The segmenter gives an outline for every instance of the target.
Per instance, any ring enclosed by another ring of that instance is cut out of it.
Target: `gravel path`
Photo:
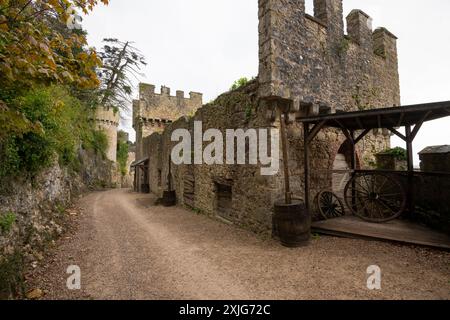
[[[78,205],[80,213],[75,216],[77,227],[57,244],[57,248],[35,271],[27,284],[45,291],[44,299],[450,299],[450,253],[378,242],[322,237],[315,239],[309,247],[298,249],[287,249],[270,239],[265,240],[251,233],[180,208],[166,208],[150,205],[155,200],[145,195],[132,193],[127,190],[114,190],[94,193],[82,198]],[[78,291],[66,290],[66,270],[69,265],[77,265],[81,267],[82,289]],[[367,268],[371,265],[378,265],[382,270],[382,291],[371,291],[366,288]]]

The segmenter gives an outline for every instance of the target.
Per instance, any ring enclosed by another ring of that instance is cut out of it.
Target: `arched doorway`
[[[335,157],[333,164],[332,185],[332,189],[335,194],[342,199],[344,199],[344,190],[346,185],[351,177],[350,172],[351,168],[352,146],[350,141],[346,140],[340,147]],[[358,169],[359,166],[358,157],[356,163]]]

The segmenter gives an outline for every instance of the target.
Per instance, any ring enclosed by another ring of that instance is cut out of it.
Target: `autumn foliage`
[[[68,20],[73,16],[73,10],[87,14],[99,3],[108,4],[108,0],[0,0],[0,177],[12,174],[18,176],[36,173],[50,163],[53,156],[58,155],[61,163],[65,165],[73,165],[76,161],[75,153],[79,145],[89,148],[104,145],[98,141],[104,140],[90,123],[89,115],[93,108],[81,97],[80,92],[97,92],[101,86],[96,71],[103,65],[95,50],[88,47],[85,31],[69,28]]]
[[[75,85],[80,88],[94,88],[100,84],[94,69],[101,63],[94,50],[88,48],[85,34],[78,30],[70,30],[66,25],[71,13],[70,8],[77,8],[87,14],[99,2],[107,4],[109,0],[0,0],[0,85],[7,86],[11,83],[25,85],[36,83],[68,84]]]

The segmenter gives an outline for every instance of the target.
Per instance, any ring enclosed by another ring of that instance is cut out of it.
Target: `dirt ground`
[[[31,289],[39,288],[45,293],[42,299],[271,299],[450,299],[450,253],[435,250],[384,243],[321,236],[315,238],[309,247],[296,249],[284,248],[272,239],[264,239],[249,232],[181,208],[166,208],[152,205],[154,199],[149,196],[132,193],[127,190],[113,190],[89,194],[79,201],[77,213],[72,213],[71,218],[75,227],[58,243],[56,249],[43,260],[28,277],[27,286]],[[367,290],[367,268],[371,265],[380,266],[382,273],[382,290]],[[66,286],[69,265],[78,265],[81,270],[81,290],[69,291]]]

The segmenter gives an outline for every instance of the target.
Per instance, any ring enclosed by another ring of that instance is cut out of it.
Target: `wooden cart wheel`
[[[328,219],[340,217],[345,215],[345,208],[341,200],[338,196],[333,193],[329,191],[321,191],[317,197],[317,203],[319,211],[321,215],[324,219]]]
[[[379,173],[357,173],[347,184],[344,192],[346,205],[351,210],[353,214],[368,222],[381,223],[390,221],[399,217],[405,211],[407,200],[406,193],[401,183],[395,178],[385,174]]]

